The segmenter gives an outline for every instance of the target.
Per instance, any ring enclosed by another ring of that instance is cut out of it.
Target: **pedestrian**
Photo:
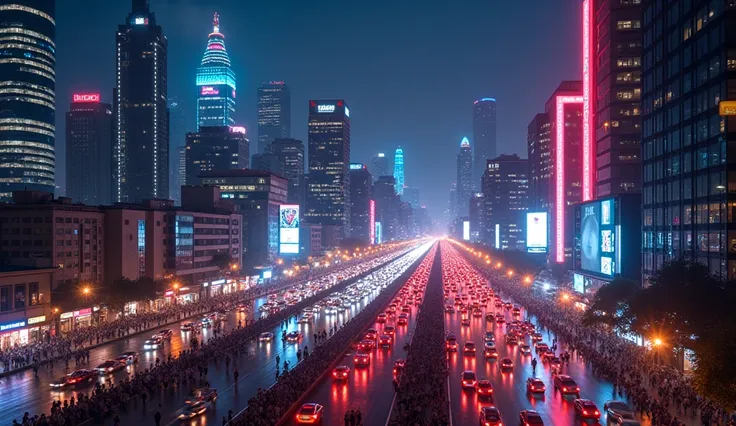
[[[157,409],[154,414],[155,425],[158,426],[160,426],[160,424],[162,416],[160,412],[161,406],[162,408],[161,404],[159,404]]]

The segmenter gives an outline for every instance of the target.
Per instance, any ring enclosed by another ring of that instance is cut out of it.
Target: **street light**
[[[528,284],[529,283],[531,283],[531,278],[528,276],[527,276],[524,278],[524,282]]]
[[[510,277],[512,277],[514,273],[513,270],[508,270],[507,275]]]

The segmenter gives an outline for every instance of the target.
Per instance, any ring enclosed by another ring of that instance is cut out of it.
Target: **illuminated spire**
[[[462,141],[461,142],[461,148],[470,147],[470,145],[469,141],[467,137],[463,137]]]
[[[224,35],[220,32],[219,17],[219,13],[214,13],[213,24],[213,32],[209,34],[207,46],[201,63],[202,66],[213,67],[230,67],[230,63],[229,56],[226,50],[224,40]]]
[[[213,24],[213,32],[215,33],[219,33],[219,16],[217,12],[214,13]]]

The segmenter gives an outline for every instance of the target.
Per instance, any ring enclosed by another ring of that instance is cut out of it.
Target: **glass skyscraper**
[[[213,22],[213,32],[209,34],[207,46],[196,75],[197,97],[197,128],[205,126],[229,126],[234,124],[233,114],[234,115],[236,92],[236,79],[231,67],[229,56],[225,48],[224,37],[219,28],[219,15],[215,12]]]
[[[474,160],[473,187],[477,187],[481,184],[480,180],[485,170],[487,160],[492,159],[496,157],[497,142],[496,137],[496,100],[493,98],[483,98],[474,102],[473,109],[473,142]]]
[[[258,89],[258,153],[265,153],[268,149],[268,145],[276,139],[283,138],[291,138],[291,107],[290,88],[282,81],[271,81],[269,82],[264,82]]]
[[[404,177],[404,158],[403,149],[397,148],[395,152],[394,161],[394,171],[393,175],[395,180],[395,184],[394,188],[397,195],[402,195],[404,191],[404,186],[405,182]]]
[[[55,186],[55,17],[55,2],[51,0],[16,0],[0,2],[0,200],[9,200],[12,191],[26,189],[54,192]]]
[[[456,195],[458,199],[457,202],[458,216],[463,217],[468,216],[469,212],[469,202],[472,194],[473,184],[472,180],[473,170],[473,153],[468,138],[464,137],[461,142],[460,146],[460,150],[457,156],[457,188]]]

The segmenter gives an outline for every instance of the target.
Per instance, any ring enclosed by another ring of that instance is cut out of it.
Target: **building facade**
[[[360,163],[351,163],[350,168],[350,207],[351,217],[350,221],[351,227],[349,235],[352,239],[356,239],[367,245],[370,244],[370,208],[372,193],[372,176],[365,165]]]
[[[199,176],[206,172],[249,168],[249,141],[241,127],[220,126],[216,127],[203,126],[197,133],[186,133],[186,185],[198,185],[200,181]]]
[[[374,183],[378,178],[380,176],[384,176],[389,175],[389,158],[385,155],[386,154],[382,152],[378,153],[371,158],[371,167],[370,171],[373,175]]]
[[[265,153],[268,149],[268,145],[274,140],[278,138],[291,138],[291,99],[289,87],[282,81],[264,82],[258,89],[258,148],[257,153]]]
[[[78,203],[95,206],[111,204],[113,187],[112,182],[112,108],[110,104],[100,103],[100,94],[75,94],[66,117],[66,196]]]
[[[0,350],[4,350],[25,345],[50,341],[52,328],[51,285],[53,278],[54,269],[0,267],[0,323],[3,327],[0,333]]]
[[[480,184],[480,180],[485,170],[487,160],[496,157],[497,144],[496,133],[496,100],[493,98],[482,98],[474,102],[473,109],[473,134],[474,166],[473,183],[474,187]]]
[[[395,180],[395,193],[398,195],[402,195],[404,190],[405,185],[404,166],[404,154],[402,148],[397,148],[395,152],[394,159],[394,167],[393,176]]]
[[[196,78],[197,94],[197,128],[199,132],[203,126],[232,126],[234,122],[234,115],[236,100],[236,80],[225,45],[225,36],[220,32],[219,15],[215,12],[213,22],[213,31],[209,34],[206,48],[200,66],[197,70]]]
[[[350,155],[350,113],[347,103],[343,100],[310,100],[309,105],[308,142],[309,155],[308,160],[309,179],[307,184],[305,221],[312,223],[321,224],[324,247],[334,247],[338,245],[341,238],[350,231],[349,169]]]
[[[544,210],[548,210],[550,206],[550,191],[551,179],[553,171],[551,125],[547,113],[538,113],[528,125],[527,141],[528,155],[530,168],[529,172],[530,188],[530,208],[539,211]]]
[[[288,179],[289,188],[287,201],[291,204],[296,204],[304,208],[305,186],[305,177],[304,173],[305,161],[305,151],[303,142],[299,140],[288,138],[278,138],[271,142],[270,149],[271,153],[277,157],[280,163],[281,175]]]
[[[470,198],[473,192],[473,154],[468,138],[464,137],[461,142],[456,164],[457,180],[457,186],[456,190],[458,215],[463,216],[467,216],[469,207]]]
[[[47,0],[17,0],[12,2],[4,1],[0,7],[0,44],[0,138],[0,201],[10,201],[13,191],[26,189],[53,192],[55,188],[55,41],[55,2]]]
[[[399,221],[399,213],[401,201],[399,196],[395,192],[395,179],[391,176],[379,176],[373,187],[372,196],[375,201],[375,223],[380,224],[381,234],[381,241],[388,241],[398,238],[400,222]]]
[[[488,161],[482,182],[485,211],[484,220],[485,224],[486,244],[497,249],[506,250],[525,250],[526,213],[528,209],[529,196],[528,191],[529,187],[528,174],[529,164],[528,160],[519,158],[515,155],[503,155]]]
[[[256,170],[261,170],[270,172],[274,174],[282,175],[283,171],[278,156],[270,152],[266,152],[264,153],[256,153],[252,155],[251,164],[251,169]]]
[[[167,97],[167,40],[161,27],[156,24],[155,16],[149,9],[147,0],[132,0],[132,9],[123,25],[119,25],[116,37],[116,87],[114,91],[114,109],[113,113],[115,145],[113,151],[113,182],[115,186],[114,201],[140,203],[143,199],[169,198],[169,115]]]

